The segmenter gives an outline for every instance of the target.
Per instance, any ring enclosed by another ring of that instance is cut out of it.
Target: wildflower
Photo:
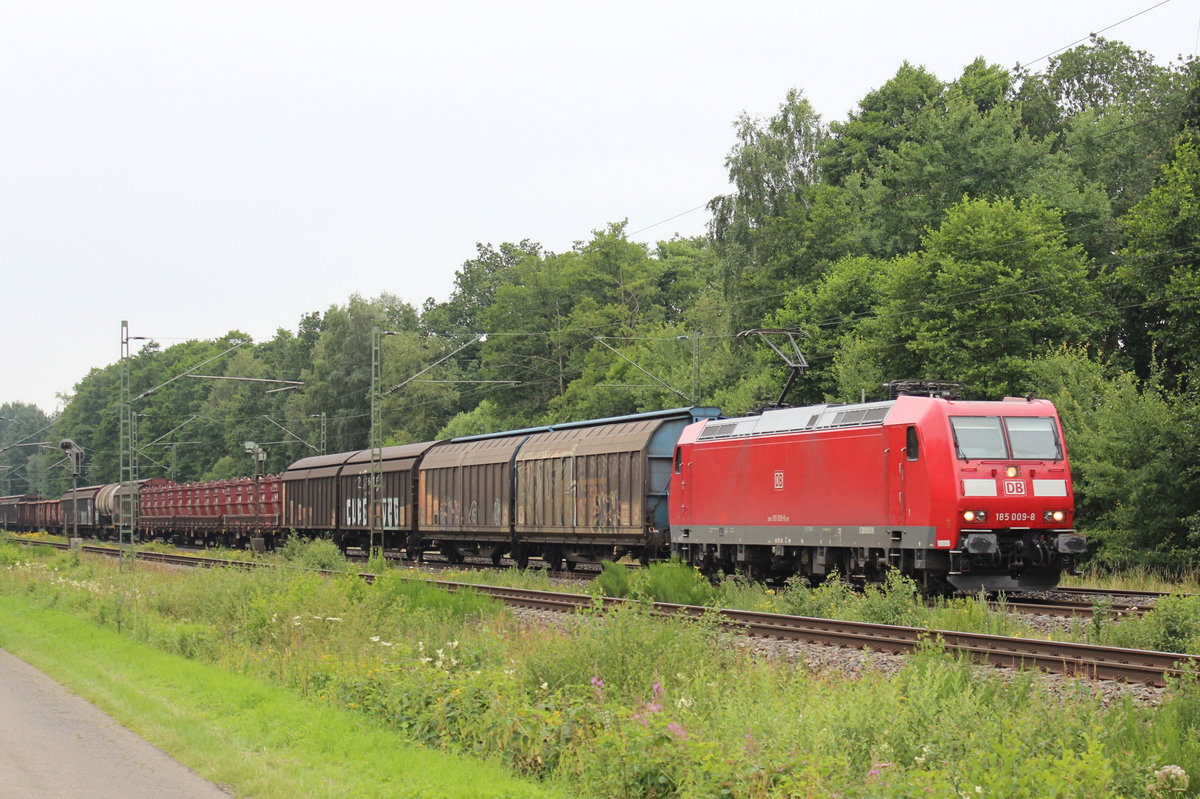
[[[687,738],[687,734],[684,728],[678,723],[673,722],[668,725],[668,732],[673,735],[682,740]]]
[[[369,640],[372,642],[377,643],[381,640],[379,636],[371,636]]]
[[[548,690],[549,687],[548,682],[543,681],[540,685],[540,689],[544,691]]]
[[[598,676],[593,676],[591,679],[591,684],[595,689],[599,690],[603,690],[604,685],[604,681]]]
[[[677,699],[676,704],[677,708],[690,708],[694,704],[694,700],[682,695]]]
[[[652,690],[654,697],[657,698],[661,696],[663,692],[663,688],[660,681],[656,681],[653,685]]]
[[[1166,797],[1174,795],[1180,795],[1187,791],[1190,782],[1186,771],[1178,765],[1167,765],[1155,771],[1153,781],[1147,788],[1147,795],[1153,797]]]
[[[342,622],[344,618],[338,617],[326,617],[325,621],[332,622]]]
[[[889,762],[873,762],[871,768],[866,775],[868,779],[880,776],[884,770],[895,765]]]
[[[390,642],[384,641],[380,641],[381,646],[390,647],[394,645]]]

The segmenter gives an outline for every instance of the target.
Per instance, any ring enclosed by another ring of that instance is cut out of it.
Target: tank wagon
[[[1058,415],[1049,400],[1010,399],[1000,402],[964,402],[904,395],[895,400],[857,405],[789,408],[736,419],[703,421],[686,428],[677,445],[673,466],[671,515],[672,553],[706,571],[739,569],[761,577],[797,574],[820,578],[833,571],[854,578],[877,581],[887,568],[896,568],[936,591],[947,585],[965,592],[1050,588],[1085,550],[1085,539],[1073,531],[1073,489]]]

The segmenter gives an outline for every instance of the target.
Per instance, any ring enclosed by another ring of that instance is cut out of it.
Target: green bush
[[[1128,619],[1118,624],[1111,624],[1106,629],[1105,643],[1115,646],[1184,653],[1200,653],[1200,596],[1171,595],[1159,598],[1155,606],[1138,619]]]
[[[326,538],[316,538],[308,539],[292,534],[286,540],[279,551],[283,559],[290,564],[298,567],[331,571],[345,571],[348,566],[344,555],[332,541]]]
[[[920,624],[927,618],[928,614],[917,584],[911,579],[894,570],[889,570],[882,585],[868,585],[864,590],[862,599],[859,605],[862,621],[879,624],[914,626]]]
[[[620,598],[628,598],[634,595],[631,583],[630,570],[623,565],[610,561],[604,561],[601,565],[601,573],[591,584],[593,592],[597,593],[601,596]]]
[[[23,550],[24,548],[18,545],[6,542],[0,543],[0,566],[11,566],[26,560]]]
[[[653,563],[635,576],[635,593],[640,597],[658,602],[693,605],[711,605],[719,593],[713,584],[695,569],[676,560],[666,563]]]

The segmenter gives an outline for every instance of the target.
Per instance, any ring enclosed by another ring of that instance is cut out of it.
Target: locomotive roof
[[[722,420],[709,421],[697,437],[698,441],[815,430],[863,427],[882,425],[895,408],[900,417],[906,418],[914,413],[922,413],[921,408],[929,409],[930,404],[969,415],[984,414],[1007,415],[1045,415],[1048,410],[1053,413],[1053,405],[1047,400],[1009,397],[1002,401],[962,401],[904,395],[896,399],[867,403],[839,405],[826,404],[766,411],[759,415]]]
[[[881,424],[895,404],[895,400],[851,405],[830,405],[826,404],[766,411],[762,415],[707,422],[697,440],[705,440],[802,431],[806,430],[855,427]]]

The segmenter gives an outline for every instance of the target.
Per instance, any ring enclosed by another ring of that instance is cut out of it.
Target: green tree
[[[0,406],[0,495],[9,495],[30,493],[40,489],[41,472],[37,468],[41,463],[36,459],[40,452],[39,442],[46,441],[51,422],[43,411],[31,404],[9,402]],[[53,443],[57,452],[57,439]]]
[[[1194,566],[1200,554],[1200,443],[1196,405],[1166,390],[1155,378],[1144,384],[1131,372],[1114,368],[1090,358],[1083,349],[1062,347],[1032,362],[1030,385],[1055,402],[1063,422],[1076,497],[1077,526],[1091,536],[1093,552],[1104,562],[1117,565],[1142,564],[1178,567],[1188,563]]]
[[[923,67],[915,67],[906,61],[892,78],[879,88],[867,94],[845,122],[835,122],[830,125],[832,136],[823,143],[819,165],[825,180],[836,185],[841,184],[855,173],[869,174],[876,168],[884,154],[897,152],[901,143],[913,138],[911,123],[927,108],[940,99],[945,85]]]
[[[941,226],[924,237],[922,250],[896,259],[888,269],[876,313],[858,328],[865,344],[855,349],[858,355],[873,359],[881,373],[891,379],[911,378],[952,379],[967,382],[978,396],[996,397],[1015,392],[1026,383],[1030,360],[1053,344],[1090,342],[1105,325],[1102,299],[1090,281],[1089,263],[1081,248],[1068,245],[1058,213],[1037,202],[965,200],[949,210]],[[845,375],[838,377],[841,396],[857,396],[862,388],[874,393],[878,387],[856,384]]]
[[[1162,170],[1160,182],[1123,220],[1127,241],[1122,263],[1116,270],[1117,279],[1130,289],[1131,304],[1138,313],[1132,320],[1141,327],[1129,329],[1134,344],[1146,338],[1157,346],[1169,375],[1194,388],[1200,375],[1200,276],[1197,269],[1197,253],[1200,246],[1200,151],[1191,133],[1181,136],[1172,161]],[[1135,350],[1141,358],[1146,358],[1149,348],[1144,345]]]

